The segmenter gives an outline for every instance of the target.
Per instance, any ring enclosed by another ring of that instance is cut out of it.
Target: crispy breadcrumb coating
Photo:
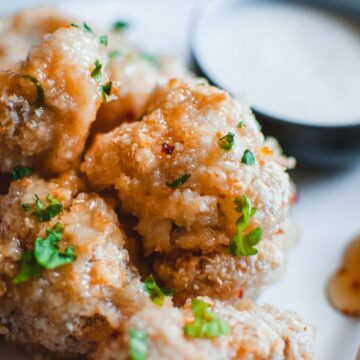
[[[130,267],[128,253],[124,248],[125,235],[120,228],[117,217],[109,205],[96,194],[78,193],[78,188],[82,186],[74,175],[65,175],[61,178],[49,181],[45,181],[35,176],[16,181],[11,184],[8,194],[0,198],[0,276],[1,280],[0,317],[2,326],[7,328],[6,338],[13,342],[34,345],[40,345],[49,350],[62,354],[85,354],[94,349],[96,342],[110,337],[114,329],[120,325],[124,317],[133,314],[150,301],[144,292],[142,284],[136,272]],[[51,270],[44,270],[41,276],[20,284],[13,284],[12,280],[19,270],[18,263],[24,251],[33,249],[35,239],[40,236],[45,238],[45,231],[59,221],[64,225],[64,233],[59,246],[63,249],[74,244],[76,261]],[[32,212],[21,207],[21,203],[33,203],[35,193],[43,201],[49,194],[61,202],[65,209],[49,222],[39,222]]]
[[[277,279],[282,272],[284,266],[285,258],[284,250],[282,244],[284,234],[276,234],[272,240],[262,240],[258,246],[259,254],[248,257],[237,257],[227,253],[225,248],[222,252],[217,252],[210,254],[195,254],[189,251],[179,251],[165,255],[155,254],[153,262],[154,272],[157,276],[166,286],[175,290],[175,298],[177,302],[183,303],[187,298],[200,295],[203,296],[208,296],[214,299],[230,300],[253,297],[259,294],[262,288]]]
[[[93,127],[94,132],[108,132],[125,121],[132,121],[140,117],[144,112],[154,89],[160,85],[165,85],[169,79],[175,77],[185,79],[192,76],[185,68],[183,64],[170,57],[152,57],[130,48],[126,48],[120,51],[120,55],[116,57],[110,57],[109,63],[107,68],[110,80],[114,83],[117,99],[112,101],[107,102],[102,105],[97,115],[97,119]]]
[[[252,114],[247,108],[243,108],[225,92],[205,84],[188,84],[171,81],[163,96],[156,99],[156,106],[138,122],[121,125],[110,133],[98,136],[87,154],[82,168],[94,189],[116,188],[124,211],[128,211],[138,218],[137,230],[143,237],[145,252],[168,252],[176,249],[199,250],[203,253],[210,253],[219,248],[226,247],[234,234],[239,213],[235,210],[234,199],[238,196],[246,195],[257,209],[250,223],[250,229],[260,225],[264,238],[269,238],[278,230],[288,211],[292,190],[288,176],[283,165],[285,161],[276,150],[268,147]],[[219,147],[219,139],[229,133],[234,133],[234,146],[229,152]],[[242,164],[241,159],[246,149],[251,149],[256,159],[253,165]],[[169,185],[185,174],[191,175],[184,184],[172,189]],[[173,149],[170,153],[164,149],[165,144]],[[245,126],[239,127],[241,120]]]
[[[215,301],[205,298],[204,300],[212,305],[210,310],[230,325],[230,334],[208,339],[191,338],[184,336],[184,325],[193,319],[189,300],[183,309],[174,308],[164,305],[160,307],[153,306],[145,308],[130,319],[125,325],[123,331],[126,335],[105,344],[94,355],[93,360],[122,360],[129,359],[129,329],[135,329],[145,331],[147,335],[147,360],[200,360],[204,359],[223,360],[240,360],[295,359],[299,360],[311,359],[311,352],[313,333],[311,327],[306,324],[293,312],[280,312],[268,305],[260,306],[249,300],[240,302],[234,306],[219,301]]]
[[[0,151],[2,158],[0,165],[0,172],[10,172],[15,165],[25,165],[34,167],[43,173],[59,173],[72,168],[76,165],[83,150],[91,123],[95,120],[96,112],[102,101],[102,96],[99,82],[91,76],[97,60],[105,67],[107,58],[103,53],[103,46],[97,37],[90,33],[74,27],[60,28],[52,34],[45,36],[45,40],[38,46],[34,47],[29,54],[27,59],[19,70],[0,72]],[[43,88],[43,98],[39,93]],[[100,82],[107,81],[106,76]],[[34,81],[38,81],[39,85],[35,85]]]

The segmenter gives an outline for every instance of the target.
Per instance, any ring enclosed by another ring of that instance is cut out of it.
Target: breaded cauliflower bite
[[[45,34],[53,32],[59,28],[70,24],[71,20],[53,8],[35,8],[22,10],[11,17],[5,16],[0,19],[0,69],[7,69],[16,66],[17,62],[25,60],[28,52],[32,46],[40,42]]]
[[[116,87],[116,91],[117,99],[106,103],[102,105],[98,113],[94,128],[94,132],[107,132],[126,121],[132,121],[141,116],[144,112],[154,89],[160,85],[165,85],[169,79],[175,77],[185,79],[192,76],[186,69],[183,64],[170,57],[157,57],[149,55],[123,45],[125,49],[117,50],[113,50],[109,52],[109,64],[107,69],[110,77]]]
[[[103,98],[100,86],[107,81],[106,76],[102,76],[100,65],[105,66],[107,57],[103,53],[103,46],[96,36],[79,28],[70,27],[62,28],[47,36],[41,44],[33,48],[29,54],[27,59],[18,70],[0,72],[0,152],[2,159],[0,166],[0,172],[10,172],[15,165],[24,165],[33,167],[44,173],[59,173],[75,167],[83,150],[90,126],[95,119],[97,110],[101,103]]]
[[[238,214],[234,201],[235,197],[246,195],[257,210],[250,223],[250,227],[261,226],[264,238],[268,238],[278,230],[288,211],[292,191],[288,175],[277,154],[267,146],[257,124],[249,110],[243,108],[225,92],[213,87],[199,84],[191,85],[183,83],[178,85],[171,83],[170,87],[156,108],[136,123],[124,124],[108,134],[98,136],[86,156],[86,160],[82,167],[95,189],[115,188],[122,202],[122,207],[139,218],[138,231],[144,238],[145,249],[149,253],[153,251],[166,252],[177,248],[210,252],[219,247],[227,246],[235,231]],[[244,164],[243,158],[246,150],[251,151],[255,159],[253,164]],[[229,134],[230,150],[223,149],[221,139]]]
[[[167,359],[180,360],[201,360],[206,358],[216,360],[240,360],[251,359],[255,360],[278,359],[311,359],[311,351],[313,335],[313,330],[295,314],[289,311],[281,313],[269,305],[259,306],[249,300],[241,302],[234,306],[218,301],[212,301],[208,298],[198,299],[208,304],[212,315],[225,322],[229,330],[223,335],[204,338],[198,338],[184,335],[186,325],[194,321],[194,316],[190,300],[183,308],[172,308],[166,305],[160,308],[146,307],[131,318],[126,324],[124,330],[128,335],[104,344],[95,354],[93,359],[110,360],[123,360],[131,358],[130,354],[135,352],[145,354],[147,360],[163,360]],[[139,342],[144,346],[139,346]]]
[[[73,174],[66,174],[57,179],[46,181],[34,176],[15,181],[11,185],[8,194],[0,198],[0,289],[0,321],[7,340],[32,346],[41,346],[48,350],[64,355],[85,354],[94,349],[96,342],[110,337],[126,316],[132,315],[150,301],[144,292],[142,284],[136,271],[131,268],[128,254],[124,247],[125,236],[119,225],[117,217],[109,204],[96,194],[79,192],[82,186]]]
[[[86,173],[91,185],[96,189],[116,188],[123,209],[139,219],[136,229],[142,236],[146,253],[161,253],[156,258],[155,267],[160,278],[180,292],[189,286],[198,294],[203,290],[212,291],[211,295],[237,296],[240,291],[251,294],[271,277],[271,273],[282,265],[282,251],[275,243],[271,243],[274,234],[278,232],[288,211],[293,190],[284,166],[287,162],[271,142],[266,142],[251,112],[240,105],[225,92],[202,83],[181,83],[170,81],[167,88],[158,89],[148,113],[138,122],[122,125],[108,134],[98,136],[87,154],[82,168]],[[234,200],[245,196],[255,209],[249,218],[248,231],[261,227],[263,242],[259,247],[259,254],[256,258],[246,259],[228,254],[229,245],[236,232],[240,214]],[[219,288],[210,290],[216,284]]]

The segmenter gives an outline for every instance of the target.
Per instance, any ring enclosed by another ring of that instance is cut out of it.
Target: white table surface
[[[286,272],[282,279],[265,290],[258,300],[262,303],[270,303],[281,309],[291,309],[296,311],[317,329],[317,336],[315,344],[315,360],[354,360],[360,344],[360,321],[346,317],[336,312],[329,304],[326,297],[326,285],[329,278],[339,265],[346,246],[355,236],[360,235],[360,160],[353,168],[339,173],[309,172],[297,170],[293,176],[299,190],[299,201],[293,210],[293,216],[301,231],[300,239],[294,248],[290,250]],[[119,19],[129,19],[133,26],[128,34],[130,39],[148,51],[156,53],[172,54],[187,59],[189,54],[190,24],[195,1],[191,0],[155,0],[89,1],[71,0],[39,2],[28,0],[0,2],[0,14],[24,6],[31,6],[35,4],[59,4],[62,8],[91,23],[104,24]],[[11,354],[0,347],[0,359],[20,360],[25,358]]]

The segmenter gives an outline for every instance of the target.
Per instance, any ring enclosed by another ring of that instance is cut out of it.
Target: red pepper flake
[[[166,143],[163,143],[162,146],[162,152],[168,154],[166,155],[171,155],[175,149],[175,146],[174,145],[170,145]]]
[[[238,295],[237,295],[240,300],[242,298],[244,294],[243,293],[243,289],[241,289],[238,291]]]
[[[291,196],[290,200],[290,204],[292,205],[297,203],[298,202],[299,194],[300,193],[296,192]]]

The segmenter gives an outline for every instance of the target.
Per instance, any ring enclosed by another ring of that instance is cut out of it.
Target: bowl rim
[[[198,52],[195,45],[197,36],[196,35],[199,30],[200,25],[208,15],[211,9],[215,9],[225,3],[234,3],[234,0],[212,0],[210,1],[201,1],[200,3],[206,5],[202,6],[198,6],[193,13],[190,23],[190,33],[194,35],[190,39],[190,57],[195,69],[195,72],[209,80],[210,84],[223,89],[224,87],[210,76],[210,72],[206,70],[206,68],[199,60]],[[356,130],[360,129],[360,113],[359,116],[358,122],[355,123],[339,125],[341,124],[324,124],[311,124],[297,120],[289,120],[289,118],[283,117],[278,117],[275,115],[262,110],[255,106],[250,106],[251,110],[257,114],[273,122],[279,122],[290,126],[301,127],[308,129],[325,130]],[[358,20],[360,25],[360,13],[358,10],[356,15],[350,13],[350,9],[349,5],[343,7],[341,1],[335,5],[334,3],[330,4],[320,0],[318,4],[314,4],[314,0],[310,1],[301,1],[302,4],[311,7],[321,7],[343,16],[347,16]],[[265,1],[279,2],[279,0],[267,0]],[[248,1],[244,0],[244,6],[250,2]],[[260,0],[256,2],[263,2],[266,0]],[[225,89],[225,90],[231,94],[231,92]],[[297,1],[291,1],[294,3]]]

